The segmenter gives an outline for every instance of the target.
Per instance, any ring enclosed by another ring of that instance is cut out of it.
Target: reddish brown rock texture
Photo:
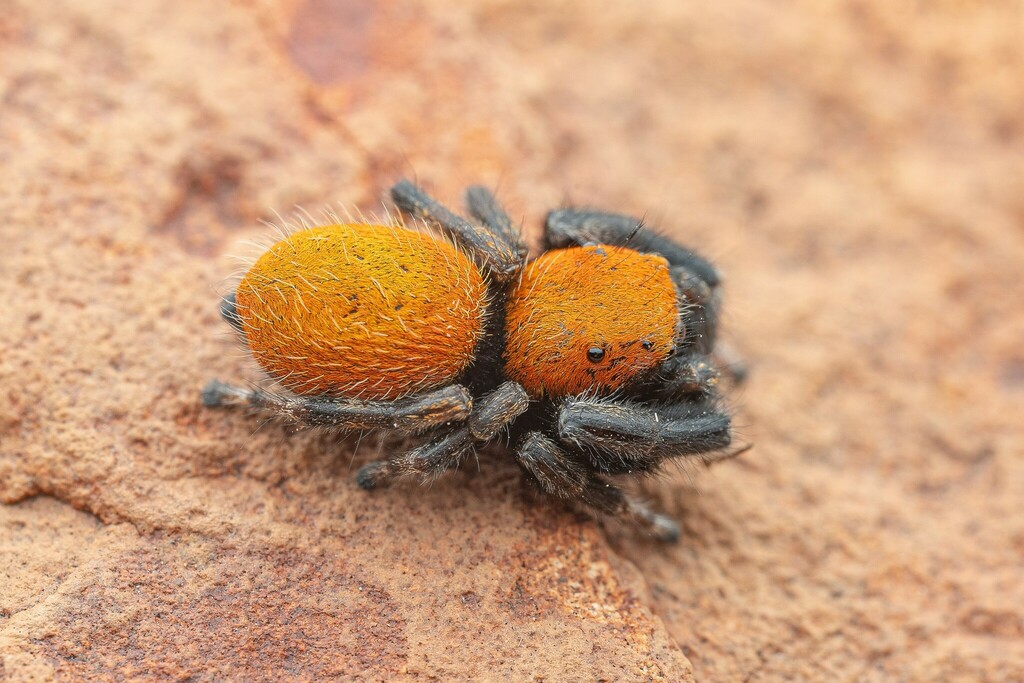
[[[1024,306],[1024,95],[1021,3],[765,2],[391,2],[356,0],[47,3],[12,0],[0,17],[0,500],[0,680],[96,679],[595,680],[1024,680]],[[739,436],[756,448],[709,473],[673,475],[646,487],[651,497],[684,520],[682,542],[665,548],[530,498],[511,464],[492,454],[430,487],[363,493],[352,482],[354,467],[374,456],[376,443],[337,438],[200,408],[197,392],[209,378],[255,377],[216,316],[216,298],[246,241],[268,235],[258,221],[301,205],[312,211],[337,203],[375,210],[389,182],[413,174],[449,201],[469,182],[491,183],[533,239],[546,209],[570,201],[637,213],[718,260],[728,276],[728,328],[754,369],[751,381],[733,397]]]

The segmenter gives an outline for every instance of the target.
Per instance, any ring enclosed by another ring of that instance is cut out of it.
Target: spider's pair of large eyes
[[[605,351],[603,348],[595,346],[588,349],[587,356],[588,360],[593,363],[598,363],[602,361],[605,356]],[[642,346],[645,350],[650,351],[654,345],[649,339],[642,342]]]

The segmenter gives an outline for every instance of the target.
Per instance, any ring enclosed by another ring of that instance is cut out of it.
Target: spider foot
[[[369,463],[360,468],[356,476],[357,485],[364,490],[369,491],[386,485],[390,478],[388,475],[388,462],[382,460]]]
[[[253,392],[224,383],[214,379],[208,383],[201,393],[201,399],[204,406],[209,407],[221,407],[247,404]]]

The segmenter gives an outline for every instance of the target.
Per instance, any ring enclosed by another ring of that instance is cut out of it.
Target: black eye
[[[604,349],[597,347],[591,347],[587,353],[587,357],[589,361],[593,363],[597,363],[601,361],[604,357],[605,353]]]
[[[650,340],[646,340],[642,342],[642,346],[645,350],[649,351],[653,348],[654,344]]]

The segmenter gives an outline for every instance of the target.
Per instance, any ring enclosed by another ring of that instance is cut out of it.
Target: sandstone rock
[[[1018,7],[949,2],[909,9],[890,3],[620,3],[401,3],[348,0],[249,1],[231,4],[94,1],[61,5],[12,0],[0,16],[0,468],[0,679],[84,679],[621,680],[1024,680],[1024,445],[1018,416],[1024,414],[1022,170],[1024,93]],[[645,485],[646,493],[685,522],[681,543],[665,548],[527,495],[513,466],[494,452],[431,487],[363,493],[351,481],[355,467],[396,443],[303,432],[236,413],[203,410],[196,395],[207,379],[257,377],[216,316],[216,300],[247,241],[264,239],[274,212],[344,205],[375,212],[389,182],[413,174],[450,201],[470,182],[490,183],[534,237],[545,210],[568,201],[633,212],[715,258],[728,273],[728,328],[755,371],[733,400],[740,435],[756,448],[707,474],[685,471]]]

